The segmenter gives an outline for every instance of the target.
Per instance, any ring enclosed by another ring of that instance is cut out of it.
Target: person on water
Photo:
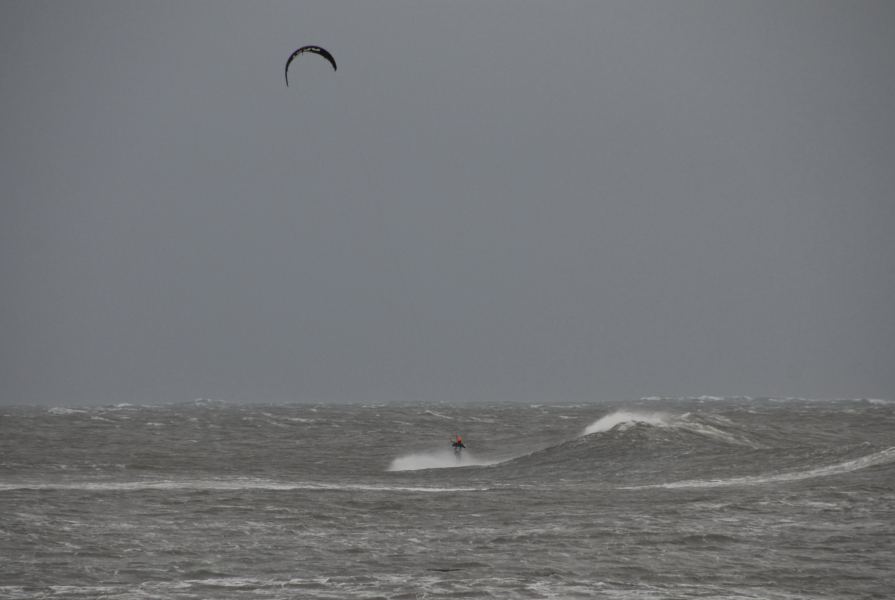
[[[459,454],[462,450],[462,449],[466,448],[462,440],[462,437],[457,433],[454,440],[452,440],[452,448],[454,449],[455,453]]]

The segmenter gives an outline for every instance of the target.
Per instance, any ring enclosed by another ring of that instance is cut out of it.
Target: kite
[[[330,52],[323,48],[318,46],[304,46],[295,50],[289,57],[286,63],[285,71],[286,84],[288,88],[288,72],[291,62],[299,55],[307,52],[319,55],[330,62],[334,70],[337,70],[335,59]]]

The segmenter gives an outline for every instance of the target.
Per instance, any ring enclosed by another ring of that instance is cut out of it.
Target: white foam
[[[245,588],[249,587],[254,588],[261,587],[265,584],[260,580],[251,578],[233,577],[220,577],[218,578],[210,578],[198,580],[186,580],[185,583],[192,585],[233,588]]]
[[[891,447],[881,451],[855,459],[831,465],[801,471],[715,480],[689,480],[652,485],[626,487],[621,489],[668,488],[705,488],[747,485],[754,485],[767,483],[795,481],[842,474],[878,465],[895,462],[895,447]]]
[[[438,493],[472,491],[484,491],[488,488],[458,487],[392,486],[388,485],[344,484],[309,482],[281,482],[269,480],[236,478],[217,480],[168,480],[125,482],[92,482],[88,481],[56,483],[0,483],[0,491],[29,490],[71,490],[96,492],[113,491],[149,491],[153,490],[200,491],[212,490],[217,491],[259,490],[287,491],[294,490],[329,491],[411,492],[418,493]]]
[[[461,460],[457,459],[452,450],[442,450],[444,451],[411,454],[396,458],[390,464],[388,471],[403,471],[465,467],[470,466],[484,466],[496,464],[502,461],[477,459],[466,450],[463,454]]]
[[[86,413],[88,411],[77,409],[73,409],[61,407],[55,407],[47,410],[48,414],[55,415],[66,415]]]
[[[605,416],[599,419],[590,425],[584,430],[583,435],[609,431],[619,426],[626,428],[641,423],[659,427],[665,427],[671,425],[672,416],[664,413],[646,413],[626,411],[616,411]]]
[[[425,410],[423,414],[430,415],[435,417],[449,420],[453,420],[453,417],[441,414],[431,410]]]
[[[73,597],[76,595],[89,595],[95,597],[102,597],[117,590],[115,587],[110,585],[85,586],[69,585],[50,585],[49,588],[52,592],[54,596],[58,594],[60,595]]]
[[[296,417],[292,417],[277,415],[271,413],[265,412],[261,412],[262,415],[271,419],[292,422],[305,423],[309,423],[314,422],[317,420],[315,419]]]
[[[749,440],[718,428],[711,425],[690,419],[691,413],[680,415],[658,412],[639,412],[622,410],[611,413],[594,422],[585,429],[582,435],[606,432],[615,429],[624,431],[638,424],[644,424],[661,428],[671,428],[689,431],[704,436],[722,440],[728,443],[747,446],[756,448],[760,446]],[[729,420],[717,417],[714,419],[730,424]]]
[[[654,396],[640,397],[640,401],[685,402],[683,401],[708,402],[746,401],[751,401],[755,399],[750,396],[721,396],[711,395],[689,396]]]

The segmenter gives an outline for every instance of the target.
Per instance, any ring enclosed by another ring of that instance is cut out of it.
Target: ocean
[[[791,599],[891,598],[895,592],[895,403],[882,400],[703,398],[647,398],[629,402],[570,405],[386,405],[236,404],[206,400],[159,406],[118,405],[88,408],[0,408],[0,594],[1,598],[154,599],[430,598]],[[450,438],[459,432],[467,447],[459,461],[450,450]]]

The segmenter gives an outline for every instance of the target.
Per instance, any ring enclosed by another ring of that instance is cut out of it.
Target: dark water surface
[[[253,406],[206,402],[156,407],[120,406],[84,409],[0,408],[0,597],[5,598],[656,598],[891,598],[895,585],[895,406],[885,401],[824,401],[702,398],[645,400],[623,405],[533,406]],[[460,431],[469,449],[459,464],[450,452],[449,436]]]

